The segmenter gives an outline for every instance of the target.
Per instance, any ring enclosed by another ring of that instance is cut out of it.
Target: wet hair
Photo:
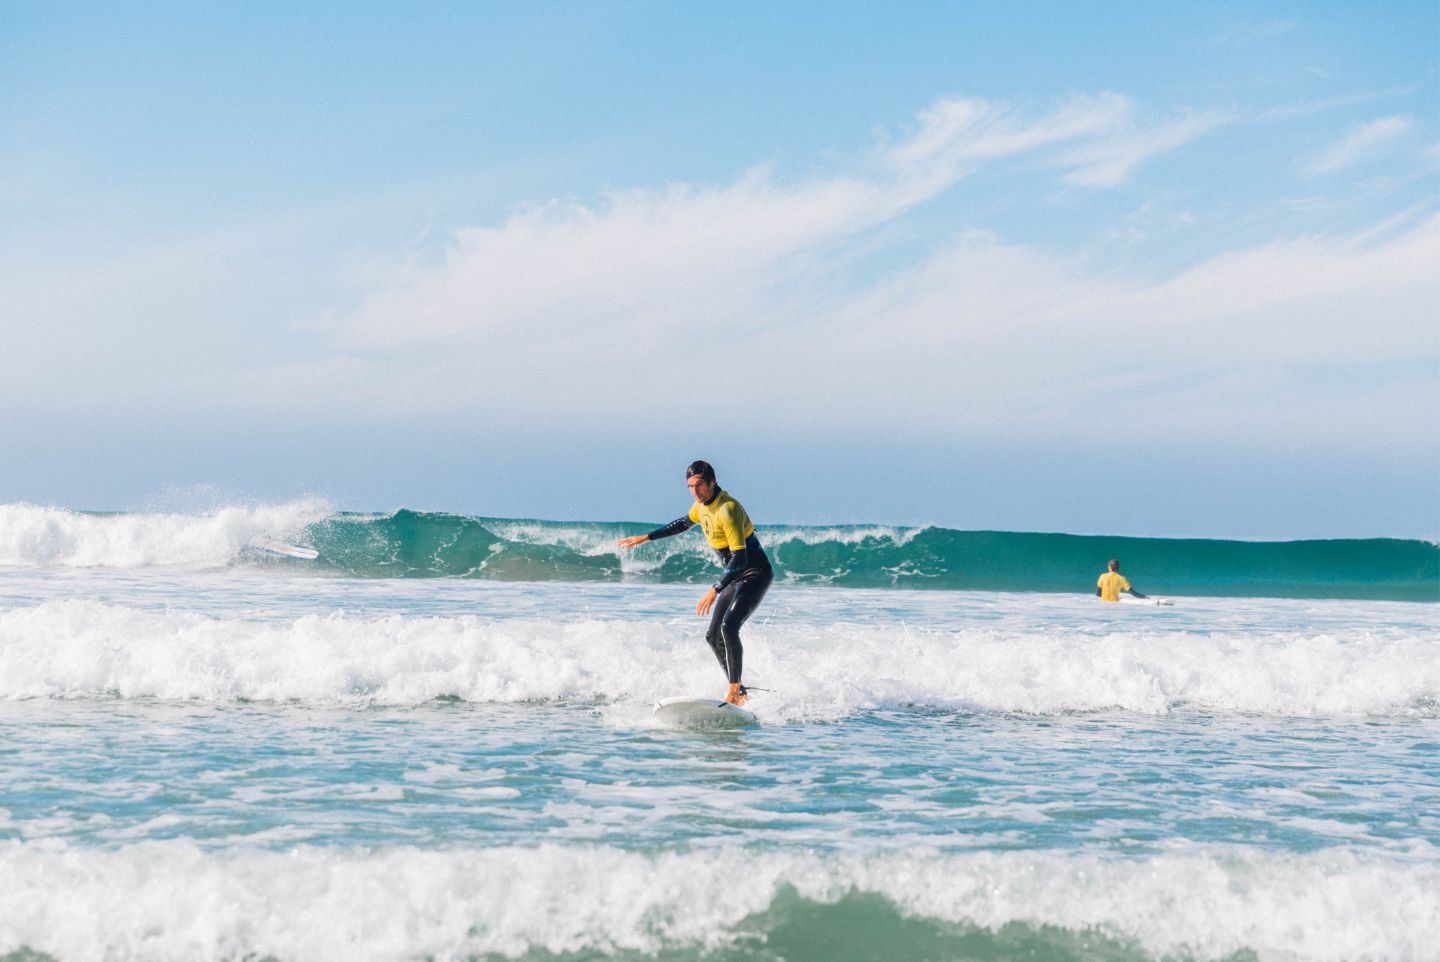
[[[714,468],[707,462],[702,460],[698,460],[691,463],[686,470],[686,476],[687,480],[693,477],[700,476],[705,483],[714,484],[716,480]]]
[[[1108,563],[1108,567],[1113,570],[1118,570],[1119,566],[1119,560],[1111,559]]]

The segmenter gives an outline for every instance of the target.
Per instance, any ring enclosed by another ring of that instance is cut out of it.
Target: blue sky
[[[0,437],[0,499],[120,510],[318,495],[348,509],[407,507],[560,518],[666,519],[684,505],[683,464],[707,456],[762,521],[936,523],[969,528],[1241,537],[1440,536],[1440,15],[1434,3],[1348,4],[830,4],[70,4],[0,2]]]

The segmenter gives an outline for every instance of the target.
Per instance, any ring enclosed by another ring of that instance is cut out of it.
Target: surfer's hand
[[[706,615],[712,608],[718,595],[716,591],[712,588],[700,600],[696,606],[696,613],[701,616]]]
[[[616,543],[620,548],[631,549],[648,540],[648,534],[642,534],[618,539]]]

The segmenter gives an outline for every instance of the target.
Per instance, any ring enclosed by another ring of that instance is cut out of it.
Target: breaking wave
[[[934,958],[1072,960],[1244,959],[1328,962],[1440,959],[1434,933],[1440,929],[1440,866],[1431,850],[1405,854],[1329,850],[1293,855],[1239,847],[1180,847],[1172,853],[1126,858],[1079,852],[1032,851],[858,855],[725,850],[646,854],[606,846],[348,850],[317,848],[208,850],[191,841],[144,842],[116,850],[85,849],[60,842],[0,842],[0,954],[0,958],[84,962],[129,958],[179,962],[264,958],[287,962],[384,962],[423,958],[444,962],[502,959],[664,959],[673,962],[817,962],[839,958],[882,958],[899,962]]]
[[[0,609],[0,698],[158,698],[209,702],[258,701],[332,705],[418,705],[437,699],[484,703],[582,701],[646,709],[657,691],[702,691],[714,686],[714,666],[690,622],[648,619],[318,614],[260,620],[68,600]],[[766,722],[834,718],[876,709],[923,708],[1050,714],[1114,709],[1159,715],[1178,709],[1285,715],[1435,716],[1440,709],[1440,635],[1422,627],[1384,626],[1294,630],[1169,630],[1148,621],[1083,633],[1054,626],[923,629],[896,623],[752,623],[746,634],[747,678],[778,690],[752,706]]]
[[[405,510],[387,514],[335,513],[317,501],[229,508],[207,514],[97,514],[16,504],[0,506],[0,565],[87,567],[282,565],[289,571],[366,578],[477,578],[507,581],[644,581],[660,583],[702,583],[714,579],[714,557],[694,534],[645,545],[623,555],[614,545],[618,537],[648,530],[651,524],[498,519]],[[1275,542],[1087,536],[867,525],[762,527],[759,534],[782,579],[794,583],[866,588],[1089,592],[1108,558],[1119,557],[1141,591],[1185,595],[1440,601],[1440,545],[1421,540],[1358,539]],[[297,542],[320,550],[316,562],[267,558],[252,547],[268,537]]]

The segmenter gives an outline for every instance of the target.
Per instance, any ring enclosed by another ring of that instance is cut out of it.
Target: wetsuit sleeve
[[[718,593],[724,591],[745,569],[748,563],[748,552],[743,545],[739,549],[731,552],[721,577],[712,587]]]
[[[667,524],[648,533],[647,538],[652,541],[673,536],[685,532],[696,523],[688,517],[681,517]]]
[[[717,520],[719,528],[726,540],[728,556],[722,576],[713,587],[717,593],[722,591],[746,569],[749,560],[745,539],[733,511],[728,509],[722,509]]]

